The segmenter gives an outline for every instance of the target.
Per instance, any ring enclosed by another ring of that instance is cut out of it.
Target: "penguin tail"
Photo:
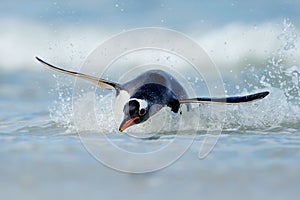
[[[197,98],[185,99],[179,100],[180,105],[181,104],[190,103],[217,103],[234,104],[238,104],[252,102],[257,100],[262,99],[268,95],[270,93],[267,91],[263,91],[265,92],[261,92],[253,94],[242,96],[227,97],[221,98],[215,98],[203,97]]]

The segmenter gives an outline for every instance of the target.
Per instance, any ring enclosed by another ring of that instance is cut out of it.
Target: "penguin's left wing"
[[[262,99],[268,95],[269,93],[268,91],[264,91],[264,92],[257,93],[243,96],[227,97],[221,98],[214,98],[204,97],[187,99],[183,99],[179,100],[180,105],[181,104],[188,103],[223,103],[232,104],[245,103],[255,101],[261,99]]]
[[[41,63],[49,68],[53,69],[54,70],[62,73],[67,74],[78,77],[82,78],[91,82],[101,87],[108,89],[113,89],[120,90],[121,88],[121,86],[119,84],[109,81],[97,78],[97,77],[92,76],[84,74],[77,72],[69,71],[55,66],[46,62],[40,58],[38,57],[35,58]]]

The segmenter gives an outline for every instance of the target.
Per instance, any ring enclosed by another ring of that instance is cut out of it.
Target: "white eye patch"
[[[139,109],[141,110],[142,109],[147,109],[148,105],[147,101],[142,99],[132,98],[128,100],[130,101],[134,100],[138,102],[140,107]]]

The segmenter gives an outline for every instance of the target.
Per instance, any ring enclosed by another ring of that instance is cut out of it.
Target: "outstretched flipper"
[[[56,71],[67,74],[78,77],[82,78],[91,82],[101,87],[108,89],[114,89],[119,90],[121,89],[119,84],[111,82],[106,80],[100,79],[96,77],[91,76],[76,72],[70,71],[63,69],[60,68],[46,62],[38,57],[36,57],[37,60],[44,65]]]
[[[232,104],[245,103],[255,101],[261,99],[262,99],[268,95],[270,93],[267,91],[263,92],[248,95],[244,96],[227,97],[221,98],[213,98],[205,97],[197,98],[185,99],[179,100],[180,105],[181,104],[186,103],[223,103]]]

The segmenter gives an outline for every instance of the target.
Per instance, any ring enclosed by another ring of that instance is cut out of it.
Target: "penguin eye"
[[[146,114],[146,109],[143,108],[139,110],[139,115],[142,116]]]

